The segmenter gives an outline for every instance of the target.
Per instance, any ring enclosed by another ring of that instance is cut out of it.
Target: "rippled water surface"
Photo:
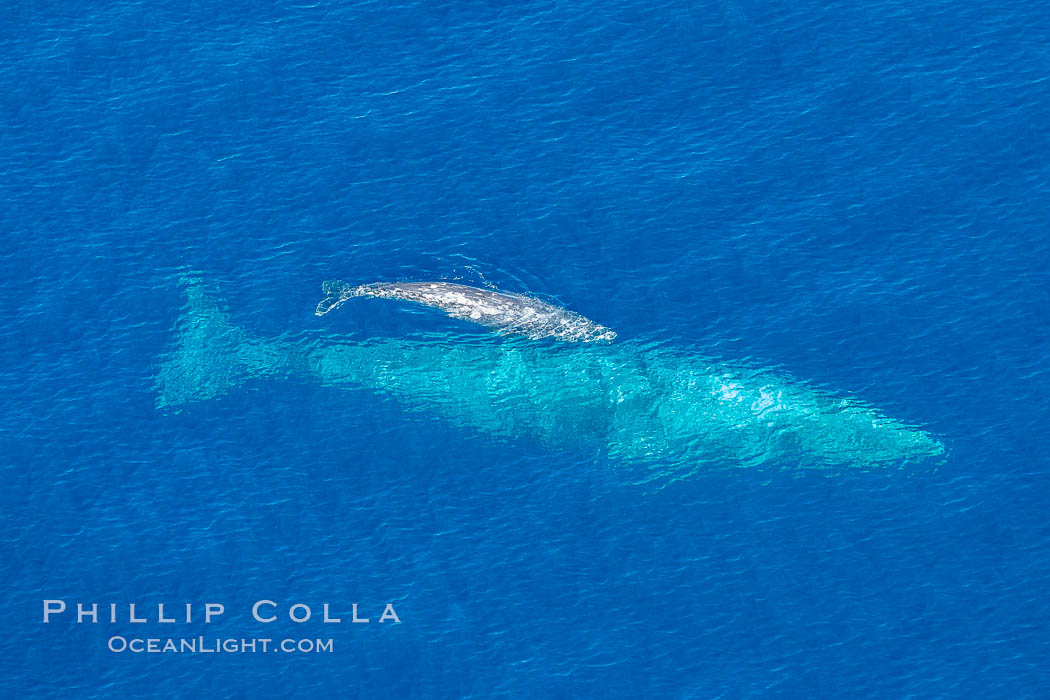
[[[1047,417],[1050,406],[1050,95],[1050,22],[1035,4],[730,2],[696,4],[76,3],[19,5],[0,26],[0,309],[0,392],[0,581],[0,695],[16,697],[872,697],[1042,697],[1050,681]],[[418,305],[362,297],[317,317],[325,279],[352,283],[439,280],[526,296],[616,332],[615,342],[586,344],[502,335]],[[332,653],[115,653],[112,637],[332,639]],[[192,622],[158,623],[157,603],[180,612],[192,603]],[[75,603],[99,603],[99,624],[76,623]],[[276,622],[252,620],[253,602],[276,602]],[[70,610],[42,623],[43,600],[64,599]],[[307,623],[287,619],[295,603],[312,607]],[[205,624],[207,602],[224,603],[226,613]],[[402,622],[378,621],[389,603]],[[150,620],[128,622],[129,602]]]

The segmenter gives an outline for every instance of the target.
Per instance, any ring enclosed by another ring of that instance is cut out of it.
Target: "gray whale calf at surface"
[[[325,297],[317,306],[315,314],[321,316],[337,308],[350,299],[357,297],[370,297],[406,301],[440,309],[453,318],[477,323],[505,333],[520,335],[535,339],[548,338],[573,342],[611,342],[616,336],[615,332],[579,314],[526,295],[503,292],[447,282],[403,282],[354,285],[338,280],[324,282],[322,286]]]
[[[757,466],[821,468],[825,469],[891,467],[925,460],[945,453],[942,443],[919,428],[889,417],[859,400],[842,398],[777,371],[703,357],[682,348],[673,349],[627,340],[612,345],[534,342],[523,338],[450,338],[447,334],[351,341],[304,337],[299,333],[263,339],[234,324],[220,302],[197,278],[183,279],[187,300],[175,327],[175,343],[156,365],[157,408],[176,412],[189,403],[221,396],[243,383],[267,378],[314,382],[334,388],[372,391],[397,403],[405,413],[432,416],[465,431],[511,442],[532,442],[632,468],[631,481],[674,480],[701,471]]]

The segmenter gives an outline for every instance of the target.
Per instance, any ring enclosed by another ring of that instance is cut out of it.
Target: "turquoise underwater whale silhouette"
[[[178,320],[174,348],[160,359],[155,378],[158,408],[175,411],[187,403],[216,397],[252,378],[298,377],[328,386],[372,390],[396,400],[404,410],[436,416],[460,428],[514,441],[523,439],[605,457],[618,463],[643,465],[663,476],[681,477],[702,470],[749,466],[840,468],[899,466],[944,454],[945,446],[924,431],[887,417],[859,401],[838,397],[772,370],[752,368],[631,341],[607,345],[546,342],[519,338],[452,339],[442,336],[337,343],[254,337],[232,322],[217,298],[198,278],[182,279],[187,301]]]

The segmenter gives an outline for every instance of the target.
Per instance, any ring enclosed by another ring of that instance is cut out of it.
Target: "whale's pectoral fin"
[[[355,288],[342,280],[329,280],[322,283],[322,291],[326,297],[320,301],[315,310],[315,315],[322,316],[338,307],[354,296],[358,296],[354,293]]]

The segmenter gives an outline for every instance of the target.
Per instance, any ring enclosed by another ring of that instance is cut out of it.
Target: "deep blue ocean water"
[[[1041,698],[1050,686],[1047,414],[1050,400],[1050,20],[1038,4],[720,0],[700,3],[15,3],[0,22],[0,303],[5,321],[0,336],[0,581],[0,695],[7,697],[214,697]],[[621,336],[784,372],[923,428],[949,447],[945,458],[900,468],[817,471],[775,465],[698,474],[660,487],[640,484],[629,467],[525,440],[503,440],[403,408],[381,396],[308,382],[255,379],[176,412],[158,410],[155,377],[184,304],[178,281],[190,271],[214,286],[234,322],[254,334],[343,341],[463,328],[438,314],[374,301],[315,318],[322,280],[458,279],[537,295],[614,327]],[[140,654],[107,650],[111,636],[332,638],[331,654]],[[42,624],[44,599],[140,605],[224,602],[227,613],[211,624],[77,624],[70,612]],[[261,598],[280,603],[281,621],[259,625],[248,611]],[[283,617],[292,603],[310,604],[316,617],[300,625]],[[401,624],[376,623],[385,603],[394,603]],[[317,622],[326,601],[344,624]],[[348,623],[352,602],[373,624]]]

